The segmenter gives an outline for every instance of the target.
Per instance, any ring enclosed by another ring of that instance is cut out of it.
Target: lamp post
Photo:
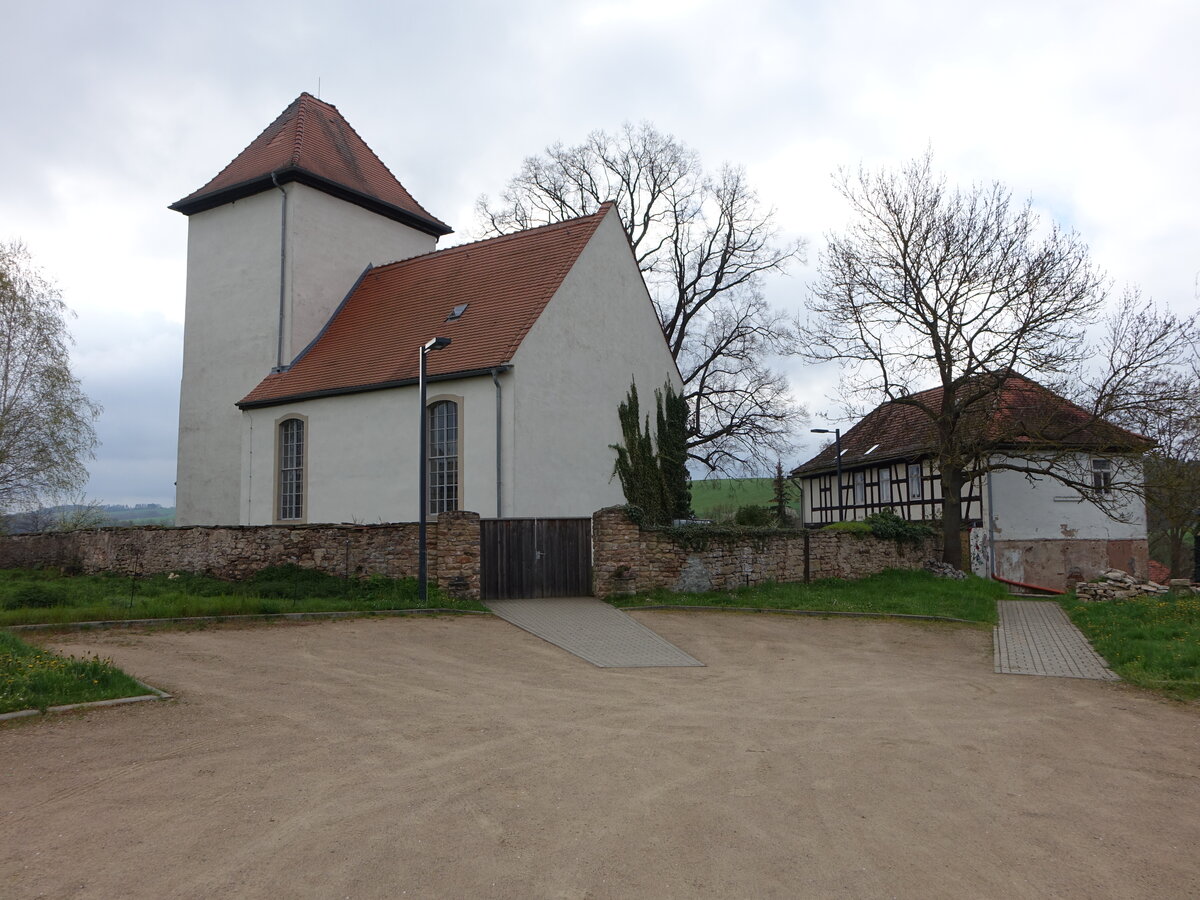
[[[427,488],[427,460],[428,456],[427,437],[428,418],[426,409],[427,397],[427,383],[426,356],[429,351],[443,349],[451,343],[451,338],[437,337],[422,345],[419,352],[419,457],[418,578],[419,598],[421,606],[427,606],[427,535],[426,522],[428,505]]]
[[[810,429],[811,433],[823,434],[833,433],[835,437],[836,465],[837,481],[837,495],[838,521],[844,521],[843,487],[842,478],[843,480],[840,438],[840,429],[836,428],[832,430],[823,428]]]

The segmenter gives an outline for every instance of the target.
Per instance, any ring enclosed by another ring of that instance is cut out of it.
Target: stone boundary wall
[[[220,526],[117,528],[0,537],[0,568],[56,567],[88,573],[109,572],[132,575],[198,572],[238,580],[267,567],[290,564],[347,577],[414,577],[417,573],[417,527],[416,523],[374,525]],[[767,581],[796,582],[832,577],[857,578],[894,568],[917,569],[928,558],[941,556],[936,537],[914,546],[849,533],[788,531],[746,537],[702,536],[687,547],[663,531],[643,530],[629,518],[623,507],[612,507],[593,514],[593,590],[598,597],[661,588],[676,591],[726,590]],[[478,600],[481,585],[480,518],[476,512],[441,513],[428,527],[428,575],[453,596]]]
[[[605,596],[663,588],[672,591],[726,590],[766,582],[800,582],[825,578],[860,578],[889,569],[919,569],[927,558],[940,558],[940,544],[936,536],[916,545],[849,533],[788,531],[745,537],[710,536],[698,539],[693,547],[685,546],[666,532],[642,529],[628,517],[623,507],[610,507],[593,514],[593,573],[595,594]]]
[[[72,532],[0,536],[0,568],[31,568],[54,566],[88,573],[109,572],[132,575],[195,572],[238,580],[270,566],[293,564],[342,576],[416,577],[418,565],[418,524],[412,523],[374,525],[218,526],[114,528]],[[428,575],[455,596],[479,599],[479,514],[461,511],[441,514],[427,528]]]

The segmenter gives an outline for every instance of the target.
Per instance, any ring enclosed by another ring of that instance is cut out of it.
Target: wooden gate
[[[483,519],[480,524],[482,599],[506,599],[581,596],[591,595],[591,518],[569,519]]]

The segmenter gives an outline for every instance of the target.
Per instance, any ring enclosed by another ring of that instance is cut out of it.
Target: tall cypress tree
[[[622,431],[623,445],[611,445],[617,454],[614,472],[620,480],[627,503],[641,509],[646,524],[662,524],[667,520],[663,500],[663,486],[650,432],[648,414],[643,428],[636,384],[632,384],[626,400],[618,406],[618,414]]]
[[[642,509],[645,524],[666,525],[674,519],[691,517],[690,477],[686,468],[687,402],[667,384],[664,391],[656,391],[656,434],[652,437],[648,413],[643,420],[635,384],[632,384],[626,400],[617,407],[623,438],[623,445],[611,445],[617,454],[614,473],[620,480],[627,503]]]
[[[687,451],[687,424],[688,408],[684,396],[675,392],[668,382],[664,391],[656,391],[657,423],[657,447],[658,465],[663,486],[663,499],[667,520],[691,518],[690,476],[686,467]]]

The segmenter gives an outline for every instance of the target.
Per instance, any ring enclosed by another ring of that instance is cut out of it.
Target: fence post
[[[810,532],[806,528],[803,533],[804,572],[804,581],[806,584],[810,582],[811,578],[810,549]]]

